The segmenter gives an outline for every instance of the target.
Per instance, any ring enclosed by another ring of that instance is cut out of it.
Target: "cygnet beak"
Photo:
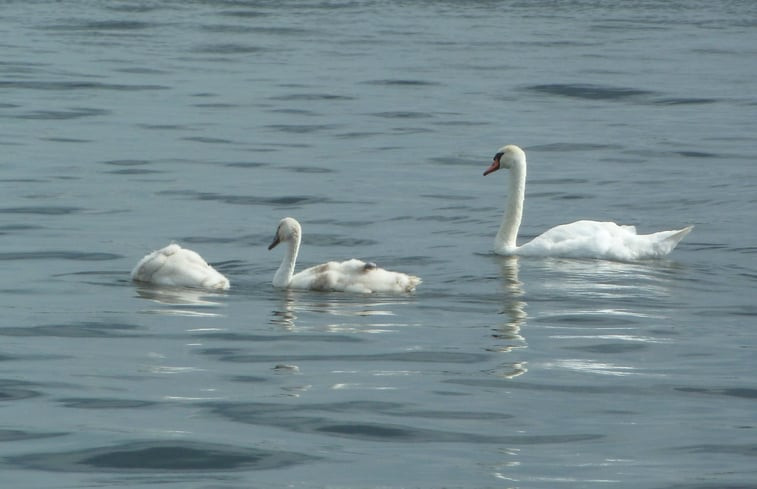
[[[277,233],[274,239],[270,245],[268,246],[268,250],[270,250],[272,249],[280,243],[280,239]]]

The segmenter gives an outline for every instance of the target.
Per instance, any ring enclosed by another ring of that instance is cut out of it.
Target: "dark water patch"
[[[732,445],[716,444],[703,444],[701,445],[697,445],[678,447],[677,450],[684,451],[690,453],[704,453],[714,455],[738,455],[750,457],[757,457],[757,444],[736,444]]]
[[[234,375],[236,376],[231,376],[227,378],[230,382],[247,383],[259,383],[268,382],[270,379],[266,377],[253,376],[247,375]]]
[[[44,325],[45,326],[7,326],[0,329],[0,336],[19,337],[56,337],[79,338],[110,338],[131,337],[140,336],[133,333],[143,328],[130,324],[116,323],[83,322],[76,324]]]
[[[432,129],[421,127],[394,127],[389,130],[396,135],[410,135],[436,132]],[[390,147],[389,147],[383,149],[395,149]]]
[[[667,106],[690,105],[699,105],[712,104],[721,101],[717,99],[701,98],[666,98],[654,101],[654,104],[658,105]]]
[[[0,402],[22,400],[37,397],[42,394],[36,390],[32,390],[33,385],[27,382],[10,379],[0,379]],[[0,333],[4,328],[0,328]]]
[[[395,87],[422,88],[441,85],[439,82],[434,82],[425,80],[407,79],[377,79],[375,80],[369,80],[361,83],[372,85]]]
[[[200,26],[201,30],[212,33],[227,34],[247,34],[252,33],[256,30],[254,26],[243,25],[239,24],[229,24],[225,23],[223,24],[209,24]]]
[[[654,92],[638,89],[623,87],[617,87],[589,84],[543,84],[539,85],[533,85],[525,87],[527,90],[544,94],[589,100],[609,100],[616,101],[653,95]]]
[[[189,127],[184,125],[178,124],[149,124],[142,123],[135,125],[138,127],[143,129],[152,130],[186,130],[190,129]]]
[[[110,110],[91,108],[74,108],[67,110],[39,110],[13,116],[18,119],[39,120],[69,120],[90,117],[109,115]]]
[[[340,361],[358,364],[366,362],[389,362],[470,364],[483,362],[490,357],[484,354],[470,353],[460,353],[440,351],[416,351],[393,353],[371,354],[347,354],[311,355],[291,354],[271,355],[242,353],[240,349],[230,348],[210,348],[199,351],[205,355],[217,357],[221,361],[240,363],[269,363],[315,361]]]
[[[346,101],[355,100],[355,97],[338,94],[328,93],[295,93],[293,94],[283,95],[270,97],[271,100],[286,101],[327,101],[331,102],[338,101]]]
[[[73,143],[78,144],[89,143],[93,142],[93,140],[74,138],[50,137],[40,138],[41,140],[53,142],[66,143]]]
[[[392,119],[416,119],[429,118],[433,116],[428,113],[424,112],[408,111],[388,111],[384,112],[379,112],[370,114],[376,117]]]
[[[298,116],[321,116],[322,114],[314,111],[300,108],[273,108],[268,110],[268,112],[280,114],[286,114]]]
[[[232,17],[245,18],[243,19],[266,17],[271,14],[257,10],[226,10],[218,13],[218,15]]]
[[[43,227],[35,225],[27,224],[9,224],[0,226],[0,235],[7,234],[14,234],[19,231],[25,231],[43,229]]]
[[[235,168],[239,168],[250,169],[263,167],[268,165],[267,163],[255,162],[234,162],[230,163],[226,163],[225,166]]]
[[[747,388],[706,388],[684,387],[678,387],[674,390],[681,392],[707,395],[711,395],[733,397],[753,400],[757,400],[757,389]]]
[[[286,133],[297,134],[307,134],[336,129],[340,125],[330,124],[273,124],[265,126],[265,127]]]
[[[13,442],[55,437],[67,435],[69,433],[38,433],[19,430],[10,430],[0,429],[0,442]],[[3,399],[0,396],[0,401]]]
[[[121,399],[87,398],[70,398],[57,401],[67,408],[94,409],[135,409],[154,406],[160,404],[152,401]]]
[[[161,3],[154,4],[142,3],[128,3],[126,2],[122,3],[118,3],[110,4],[110,3],[102,5],[102,7],[110,11],[125,13],[139,13],[137,14],[152,12],[162,9]]]
[[[325,197],[305,196],[290,196],[264,197],[245,195],[227,195],[204,192],[197,192],[189,190],[172,190],[168,191],[159,192],[159,194],[166,195],[174,195],[192,198],[203,201],[217,201],[228,204],[252,206],[272,206],[281,208],[285,208],[326,203],[333,203],[335,202]]]
[[[245,341],[257,343],[264,342],[268,342],[289,341],[298,342],[355,343],[360,343],[364,340],[352,336],[340,335],[318,335],[298,334],[276,335],[263,335],[242,333],[220,332],[202,332],[191,335],[193,337],[236,342]]]
[[[328,168],[308,166],[284,166],[280,168],[297,173],[318,174],[335,173],[336,171]]]
[[[713,159],[718,158],[718,159],[722,156],[712,153],[693,151],[677,151],[676,154],[686,157],[691,158],[711,158]]]
[[[164,173],[161,171],[152,169],[140,168],[121,168],[123,169],[113,170],[105,173],[116,175],[146,175],[151,174]]]
[[[46,81],[24,80],[0,80],[0,89],[21,89],[59,91],[91,90],[128,91],[163,90],[170,88],[166,86],[158,85],[128,84],[116,84],[86,81]]]
[[[211,412],[236,422],[248,424],[278,427],[299,433],[322,434],[335,437],[369,441],[416,443],[422,442],[441,443],[501,443],[523,445],[569,443],[599,439],[603,435],[589,434],[549,435],[490,435],[420,428],[404,424],[350,421],[341,419],[337,422],[315,413],[333,416],[338,413],[339,419],[352,412],[361,415],[379,413],[383,414],[396,408],[398,404],[390,403],[357,401],[359,402],[309,405],[295,405],[249,403],[229,404],[225,403],[209,405]]]
[[[229,139],[219,138],[215,138],[199,136],[195,136],[191,137],[184,137],[180,139],[184,140],[206,144],[231,144],[235,142]]]
[[[651,389],[646,389],[638,388],[627,385],[606,385],[568,384],[542,384],[530,383],[517,380],[508,381],[501,379],[448,379],[443,381],[445,383],[480,388],[520,389],[538,391],[593,395],[613,395],[622,393],[643,396],[655,396],[659,395],[659,391]]]
[[[293,452],[247,448],[227,445],[177,440],[179,441],[150,441],[127,443],[119,445],[61,452],[34,453],[6,458],[6,463],[35,470],[62,472],[192,472],[202,473],[212,471],[258,470],[279,469],[316,460],[315,457]]]
[[[114,260],[123,258],[123,256],[115,254],[98,252],[55,251],[32,251],[28,252],[4,252],[0,253],[0,261],[7,260],[19,261],[26,260],[62,260],[89,261],[103,261]]]
[[[580,346],[565,347],[566,350],[582,351],[584,352],[606,354],[613,354],[637,351],[647,349],[648,345],[641,343],[621,342],[623,343],[608,343]]]
[[[239,106],[229,103],[215,102],[217,103],[200,103],[190,105],[193,107],[199,108],[222,109],[235,108]]]
[[[140,168],[151,164],[151,162],[146,160],[128,159],[121,160],[110,160],[102,162],[103,164],[119,168],[120,169],[113,172],[121,172],[125,171],[132,172],[157,172],[157,170],[151,170]]]
[[[169,71],[159,69],[152,67],[137,66],[135,67],[127,67],[114,69],[113,71],[120,73],[125,73],[143,75],[164,75],[170,73]]]
[[[383,133],[379,132],[358,131],[353,131],[349,132],[336,134],[333,136],[340,139],[358,139],[374,137],[379,136]]]
[[[546,315],[539,318],[539,321],[546,324],[551,324],[572,325],[579,326],[584,325],[588,326],[599,325],[614,325],[612,326],[623,325],[636,324],[636,320],[627,318],[618,317],[617,315],[609,316],[602,314],[585,314],[577,313],[575,314],[560,314]]]
[[[714,482],[695,482],[697,483],[688,482],[672,485],[660,486],[656,489],[757,489],[757,483],[729,483],[722,480],[718,480]]]
[[[159,24],[147,22],[130,20],[103,20],[101,21],[73,21],[68,23],[58,24],[52,24],[42,27],[44,30],[59,31],[129,31],[144,30],[152,28],[159,27]]]
[[[206,44],[197,46],[192,49],[193,52],[200,54],[227,55],[255,54],[265,51],[265,48],[257,46],[234,43],[221,43],[217,44]]]

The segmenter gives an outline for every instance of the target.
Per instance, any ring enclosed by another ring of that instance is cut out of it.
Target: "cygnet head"
[[[291,217],[287,217],[282,219],[279,223],[274,239],[267,249],[271,250],[281,242],[291,240],[297,240],[301,234],[301,227],[297,220]]]
[[[501,168],[510,169],[515,164],[522,164],[525,160],[525,153],[522,149],[515,145],[506,145],[499,149],[497,153],[494,155],[492,163],[483,174],[485,176],[498,170]]]

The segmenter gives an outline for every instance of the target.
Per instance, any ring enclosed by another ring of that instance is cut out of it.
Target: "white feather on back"
[[[140,260],[130,274],[133,281],[165,286],[186,287],[227,290],[230,286],[229,280],[210,265],[198,254],[191,250],[182,248],[177,244],[171,244],[163,248],[150,253]]]

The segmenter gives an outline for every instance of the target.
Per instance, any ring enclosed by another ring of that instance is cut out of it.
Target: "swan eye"
[[[493,159],[494,160],[499,162],[504,153],[503,152],[499,152],[497,153],[496,153]]]

